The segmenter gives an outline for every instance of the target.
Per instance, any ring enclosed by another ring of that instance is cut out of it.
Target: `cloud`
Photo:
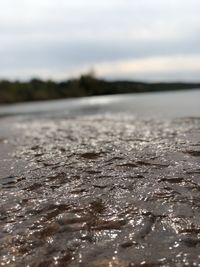
[[[200,2],[197,0],[134,0],[96,0],[75,0],[71,1],[61,0],[7,0],[1,2],[0,17],[0,34],[1,38],[0,53],[0,76],[15,77],[23,78],[28,76],[33,77],[37,71],[32,70],[41,70],[41,76],[44,76],[42,69],[45,69],[44,73],[49,73],[53,76],[60,71],[65,70],[73,73],[75,69],[85,69],[85,66],[100,65],[106,62],[110,62],[134,60],[163,57],[174,58],[175,62],[179,56],[191,57],[200,55],[200,36],[199,38],[200,18],[199,14]],[[180,65],[176,65],[176,73],[183,72]],[[124,72],[124,77],[129,74]]]
[[[152,57],[143,59],[119,61],[114,62],[110,63],[105,63],[97,65],[95,69],[100,76],[121,76],[129,74],[135,76],[139,76],[147,74],[149,77],[151,74],[155,74],[161,77],[163,73],[176,73],[177,71],[190,74],[194,71],[200,71],[200,56],[195,55],[191,56],[184,56],[162,57]]]
[[[125,78],[133,80],[160,81],[199,81],[200,63],[200,55],[193,55],[191,56],[174,56],[170,57],[166,56],[160,57],[152,57],[140,59],[118,60],[107,62],[97,63],[92,65],[88,64],[83,65],[77,68],[76,65],[73,69],[71,66],[59,68],[53,67],[38,67],[40,68],[32,67],[29,69],[23,68],[17,73],[15,69],[11,70],[7,73],[4,71],[1,72],[5,78],[8,73],[11,73],[15,79],[21,75],[25,80],[29,77],[39,77],[44,79],[48,79],[63,80],[68,78],[75,77],[88,72],[92,67],[99,78],[105,77],[109,79],[123,79]]]

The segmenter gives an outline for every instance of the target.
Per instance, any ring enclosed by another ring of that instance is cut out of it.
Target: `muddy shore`
[[[32,267],[59,266],[101,267],[156,266],[200,266],[200,184],[199,180],[200,170],[200,118],[195,117],[176,119],[148,119],[136,118],[126,115],[96,115],[92,116],[49,118],[1,118],[0,143],[0,212],[0,266],[28,266]]]

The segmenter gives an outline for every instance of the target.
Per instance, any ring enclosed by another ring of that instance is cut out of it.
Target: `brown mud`
[[[101,267],[162,266],[200,266],[200,118],[189,118],[173,120],[156,120],[138,119],[126,116],[92,116],[86,117],[21,120],[12,124],[12,129],[16,129],[17,134],[14,139],[5,135],[0,138],[0,147],[12,146],[13,153],[1,153],[1,162],[8,164],[7,173],[1,171],[0,186],[0,266],[54,267],[59,266]]]

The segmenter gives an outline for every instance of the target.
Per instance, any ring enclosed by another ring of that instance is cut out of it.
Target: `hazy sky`
[[[0,0],[0,78],[24,79],[38,77],[46,79],[51,78],[59,80],[78,75],[94,68],[97,76],[115,79],[160,80],[177,80],[200,81],[200,0],[194,0]]]

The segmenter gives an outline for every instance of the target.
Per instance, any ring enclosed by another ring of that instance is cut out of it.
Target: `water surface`
[[[107,96],[13,105],[0,108],[1,114],[20,115],[0,118],[0,126],[0,265],[10,267],[67,267],[161,267],[200,266],[200,186],[199,182],[200,166],[200,144],[199,91],[148,94]]]
[[[114,95],[91,97],[72,99],[49,101],[32,102],[28,103],[10,105],[0,106],[0,115],[30,114],[39,114],[43,116],[60,116],[61,114],[73,116],[74,115],[102,114],[107,113],[129,113],[133,115],[146,116],[180,117],[189,116],[199,116],[200,112],[200,90],[194,90],[171,92],[146,93],[142,94],[132,94]]]

